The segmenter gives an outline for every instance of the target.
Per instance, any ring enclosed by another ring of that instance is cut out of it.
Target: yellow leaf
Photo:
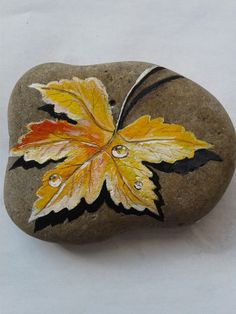
[[[108,96],[105,88],[101,81],[96,78],[90,78],[82,80],[75,77],[71,80],[62,80],[48,83],[47,85],[39,84],[33,84],[30,86],[40,91],[43,97],[43,100],[48,104],[55,104],[55,112],[60,113],[66,113],[68,117],[76,121],[82,119],[92,122],[102,129],[111,132],[114,130],[113,120],[108,101]]]
[[[209,143],[197,139],[192,132],[187,132],[182,126],[175,124],[169,124],[163,123],[163,118],[158,118],[151,120],[149,115],[141,117],[131,124],[120,131],[118,133],[125,143],[126,146],[131,150],[135,150],[135,158],[140,161],[145,161],[153,163],[159,163],[163,161],[170,163],[186,158],[191,158],[194,156],[194,152],[199,149],[204,149],[212,147]]]
[[[108,170],[106,178],[106,184],[107,188],[110,193],[112,199],[116,205],[122,204],[125,209],[133,208],[139,211],[143,211],[146,208],[153,212],[157,214],[158,212],[155,203],[157,196],[154,191],[155,187],[156,188],[154,184],[149,178],[153,176],[152,172],[139,161],[135,160],[135,151],[127,151],[127,156],[119,158],[116,154],[112,153],[112,149],[119,148],[120,144],[115,140],[107,149],[110,158]]]
[[[193,133],[185,130],[183,126],[165,123],[162,118],[151,119],[148,115],[141,117],[123,129],[117,130],[114,125],[105,88],[101,82],[95,78],[83,80],[75,78],[71,80],[62,80],[58,82],[51,82],[46,85],[36,84],[31,85],[40,91],[45,102],[55,105],[55,111],[65,113],[78,123],[74,125],[64,121],[55,121],[45,120],[38,123],[32,123],[28,125],[29,132],[22,136],[17,143],[11,150],[12,154],[18,156],[24,155],[25,160],[34,160],[41,163],[51,159],[57,160],[63,157],[67,158],[55,167],[44,174],[41,187],[37,191],[37,199],[34,204],[30,221],[46,215],[52,211],[58,212],[64,208],[73,209],[84,199],[88,204],[92,204],[98,197],[105,182],[113,202],[117,205],[121,205],[128,210],[132,208],[138,211],[143,211],[147,209],[152,212],[158,214],[158,209],[156,205],[158,198],[155,192],[156,187],[152,180],[152,171],[142,162],[157,163],[164,161],[170,163],[186,158],[193,158],[195,150],[212,147],[207,142],[197,139]]]
[[[64,208],[72,209],[78,205],[83,197],[88,204],[92,204],[98,197],[104,181],[104,176],[106,168],[106,164],[103,153],[98,153],[94,149],[93,153],[90,149],[90,159],[88,155],[86,159],[84,153],[73,158],[69,158],[65,161],[61,163],[53,169],[47,171],[43,177],[42,185],[37,192],[38,199],[34,202],[33,211],[30,220],[32,220],[45,215],[52,211],[57,212]]]
[[[28,133],[19,138],[18,144],[13,147],[10,152],[12,156],[24,156],[25,161],[34,160],[41,164],[51,159],[54,160],[58,160],[64,157],[74,156],[80,151],[80,155],[85,151],[89,151],[90,148],[100,149],[110,138],[110,133],[104,132],[95,125],[83,120],[80,121],[80,124],[73,125],[65,121],[57,121],[45,120],[38,123],[30,123],[27,127],[29,131]]]

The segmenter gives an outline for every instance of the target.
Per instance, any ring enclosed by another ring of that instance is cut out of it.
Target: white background
[[[236,210],[235,199],[236,176],[233,180],[226,193],[214,210],[199,223],[189,227],[169,230],[151,230],[143,232],[138,231],[122,235],[105,242],[83,246],[62,245],[42,242],[25,235],[10,221],[5,210],[1,193],[0,228],[0,314],[69,314],[73,313],[132,314],[146,313],[177,314],[234,314],[236,310]],[[235,125],[236,119],[236,0],[178,0],[174,1],[148,0],[131,1],[125,0],[82,1],[18,0],[0,0],[0,71],[1,183],[1,191],[8,152],[7,107],[9,96],[16,81],[26,70],[39,63],[54,61],[76,64],[89,64],[127,60],[140,60],[152,62],[172,69],[196,81],[213,93],[224,105]]]

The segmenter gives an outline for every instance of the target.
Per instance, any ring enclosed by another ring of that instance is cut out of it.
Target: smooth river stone
[[[44,167],[29,167],[25,169],[21,166],[10,169],[19,157],[9,157],[5,180],[5,204],[10,217],[23,231],[37,238],[49,241],[67,241],[81,243],[96,241],[108,238],[113,235],[135,228],[139,229],[145,226],[159,227],[191,224],[206,215],[220,199],[231,179],[235,168],[236,146],[236,140],[234,128],[226,112],[219,102],[207,91],[189,79],[180,77],[160,86],[139,100],[125,116],[124,125],[127,125],[142,115],[149,114],[154,118],[159,116],[164,117],[166,123],[175,123],[183,125],[185,129],[194,133],[198,139],[204,140],[214,145],[213,150],[223,161],[211,160],[194,171],[190,171],[186,174],[173,172],[167,168],[165,172],[156,170],[161,188],[160,192],[164,201],[162,208],[165,219],[163,223],[148,215],[127,214],[116,211],[105,202],[101,201],[98,211],[88,212],[84,204],[84,211],[81,215],[73,211],[67,220],[65,211],[56,215],[51,215],[39,221],[28,222],[33,204],[36,198],[35,193],[41,184],[41,179],[45,171],[55,166],[53,162]],[[75,66],[57,63],[49,63],[36,66],[23,75],[17,83],[12,93],[9,104],[9,125],[10,147],[16,144],[19,136],[26,133],[25,124],[51,118],[48,112],[37,109],[41,106],[45,105],[39,92],[27,87],[33,83],[45,83],[62,79],[71,79],[75,76],[84,79],[88,77],[96,77],[102,81],[107,90],[112,108],[113,116],[117,118],[123,99],[140,74],[153,64],[138,62],[121,62],[117,63],[87,66]],[[161,68],[143,84],[148,87],[155,82],[177,74],[167,69]]]

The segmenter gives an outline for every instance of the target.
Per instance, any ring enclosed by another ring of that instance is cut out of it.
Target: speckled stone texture
[[[204,140],[214,145],[214,151],[222,158],[223,162],[210,161],[198,169],[185,175],[174,173],[167,173],[156,170],[161,187],[160,191],[165,203],[162,208],[165,218],[165,222],[160,222],[149,216],[128,215],[114,211],[104,202],[96,212],[85,212],[79,217],[71,221],[66,220],[62,223],[54,226],[50,225],[40,231],[34,232],[35,223],[27,222],[30,216],[32,205],[36,198],[35,193],[41,184],[42,174],[56,165],[52,163],[41,169],[35,168],[26,169],[19,167],[13,170],[9,170],[17,158],[10,157],[7,168],[5,182],[5,202],[8,213],[14,222],[25,232],[35,237],[50,241],[66,241],[82,243],[104,239],[121,232],[135,228],[139,229],[148,225],[155,227],[183,225],[192,223],[200,219],[212,209],[221,197],[230,181],[235,168],[236,148],[235,131],[227,114],[221,105],[211,94],[195,83],[185,78],[180,78],[164,84],[141,99],[128,113],[125,118],[124,125],[128,124],[144,114],[149,114],[153,117],[164,116],[165,122],[181,124],[188,130],[193,132],[197,138]],[[19,136],[26,132],[25,125],[31,122],[43,120],[50,117],[48,113],[38,109],[43,103],[40,93],[27,87],[33,83],[46,83],[64,78],[70,79],[74,76],[84,79],[88,77],[95,76],[103,82],[110,97],[114,117],[117,118],[122,101],[137,78],[144,70],[152,65],[147,63],[137,62],[122,62],[116,63],[87,66],[74,66],[65,64],[51,63],[36,66],[25,74],[17,83],[11,95],[9,106],[9,124],[10,146],[15,145]],[[146,81],[144,85],[149,86],[154,82],[176,74],[170,70],[162,69]]]

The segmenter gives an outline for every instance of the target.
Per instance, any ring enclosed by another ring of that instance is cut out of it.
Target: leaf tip
[[[202,147],[199,148],[203,148],[206,149],[210,149],[214,148],[214,145],[205,141],[201,141],[202,143]]]
[[[29,218],[28,222],[30,223],[36,220],[37,219],[37,215],[35,211],[35,210],[34,208]]]
[[[31,84],[27,87],[32,88],[33,88],[40,91],[42,89],[43,85],[39,83],[34,83],[32,84]]]
[[[22,152],[20,148],[20,144],[17,144],[15,145],[9,149],[9,156],[11,157],[22,156]]]
[[[9,155],[10,157],[14,157],[16,153],[15,150],[16,152],[16,146],[14,146],[10,148],[9,151]]]

